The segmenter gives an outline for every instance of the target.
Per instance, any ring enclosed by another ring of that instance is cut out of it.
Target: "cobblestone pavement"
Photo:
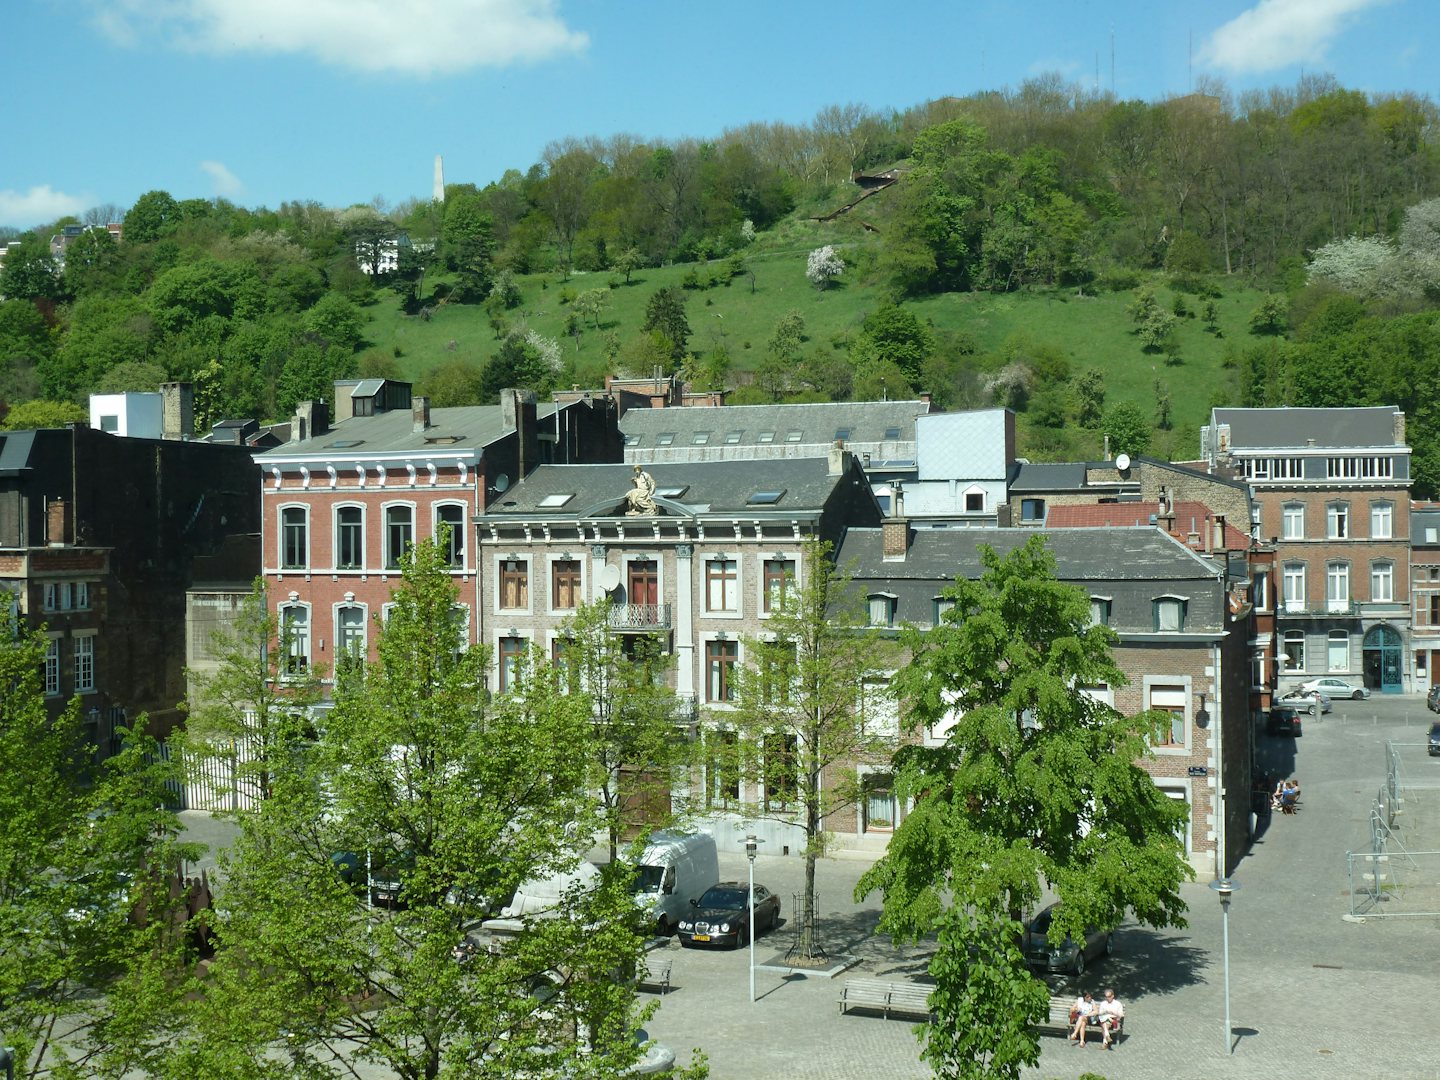
[[[1440,917],[1373,918],[1351,923],[1345,852],[1367,850],[1369,809],[1385,774],[1385,741],[1399,742],[1407,794],[1398,838],[1410,852],[1440,850],[1440,758],[1430,759],[1423,744],[1431,718],[1420,697],[1337,703],[1331,716],[1307,721],[1301,740],[1259,738],[1262,760],[1274,775],[1297,775],[1304,789],[1300,813],[1260,822],[1260,836],[1234,874],[1240,884],[1230,914],[1231,1036],[1225,1032],[1221,912],[1216,896],[1202,881],[1185,887],[1190,927],[1161,933],[1130,924],[1117,931],[1115,956],[1095,965],[1082,984],[1095,989],[1114,985],[1127,1006],[1130,1037],[1114,1052],[1045,1037],[1040,1065],[1026,1077],[1072,1080],[1089,1071],[1117,1080],[1160,1077],[1440,1078],[1440,1034],[1435,1023]],[[838,1014],[840,981],[757,971],[758,1003],[749,1003],[748,953],[681,949],[672,941],[674,990],[663,997],[648,1030],[686,1061],[692,1047],[708,1054],[714,1079],[801,1078],[864,1080],[929,1076],[908,1021]],[[836,858],[820,864],[818,910],[829,949],[861,958],[851,975],[922,974],[924,951],[898,950],[873,935],[879,906],[851,902],[851,891],[865,864]],[[802,883],[800,860],[757,856],[755,878],[788,898]],[[784,926],[757,942],[756,956],[762,964],[789,946]],[[721,854],[721,875],[744,879],[744,856]],[[1060,992],[1074,993],[1075,982],[1060,980]]]

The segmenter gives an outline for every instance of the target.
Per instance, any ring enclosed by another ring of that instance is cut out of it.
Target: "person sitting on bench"
[[[1280,799],[1280,807],[1283,813],[1294,813],[1300,794],[1300,786],[1296,780],[1286,780]]]
[[[1124,1015],[1124,1006],[1116,997],[1114,988],[1105,990],[1104,1000],[1097,1005],[1097,1012],[1103,1036],[1103,1046],[1108,1049],[1113,1049],[1114,1038],[1123,1023]]]
[[[1091,991],[1085,991],[1075,1002],[1072,1006],[1069,1014],[1073,1026],[1069,1037],[1070,1041],[1078,1041],[1078,1045],[1083,1046],[1085,1042],[1086,1027],[1097,1007]]]

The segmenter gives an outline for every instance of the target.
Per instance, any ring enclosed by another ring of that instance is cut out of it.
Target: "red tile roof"
[[[1121,527],[1158,524],[1159,502],[1124,502],[1080,505],[1056,505],[1048,509],[1045,524],[1047,528],[1078,528]],[[1202,533],[1214,513],[1201,502],[1178,502],[1173,505],[1174,523],[1171,535],[1184,542],[1191,529]],[[1246,534],[1227,521],[1225,525],[1226,550],[1246,550],[1250,545]]]

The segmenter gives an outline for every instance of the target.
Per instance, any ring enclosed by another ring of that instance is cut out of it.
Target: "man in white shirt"
[[[1113,1038],[1118,1032],[1124,1019],[1124,1006],[1116,997],[1114,989],[1106,989],[1103,1000],[1098,1004],[1097,1010],[1102,1030],[1104,1048],[1113,1049]]]

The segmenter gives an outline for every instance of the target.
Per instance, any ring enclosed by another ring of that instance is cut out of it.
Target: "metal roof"
[[[1401,446],[1395,439],[1396,418],[1400,411],[1396,406],[1317,408],[1284,407],[1278,408],[1218,408],[1213,411],[1212,423],[1230,426],[1230,447],[1232,451],[1275,448],[1359,448]]]
[[[287,443],[256,455],[257,463],[302,456],[319,459],[344,458],[374,454],[454,453],[481,449],[513,431],[503,426],[500,405],[435,408],[430,410],[430,425],[422,431],[416,431],[411,409],[390,410],[371,416],[350,417],[333,425],[325,432],[304,440]],[[552,404],[541,404],[536,412],[540,420],[554,415],[558,408]]]
[[[740,437],[727,445],[755,446],[785,444],[793,432],[800,432],[800,438],[788,444],[831,446],[841,431],[846,445],[891,442],[914,443],[916,417],[929,413],[930,403],[922,401],[886,401],[880,402],[812,403],[734,406],[701,406],[659,409],[629,409],[618,424],[627,439],[637,436],[640,441],[626,447],[631,451],[656,447],[655,436],[667,432],[675,434],[673,446],[691,445],[695,434],[705,432],[715,433],[711,444],[723,442],[729,434],[740,431]],[[773,433],[773,441],[761,442],[762,432]],[[886,434],[896,428],[898,433]]]

